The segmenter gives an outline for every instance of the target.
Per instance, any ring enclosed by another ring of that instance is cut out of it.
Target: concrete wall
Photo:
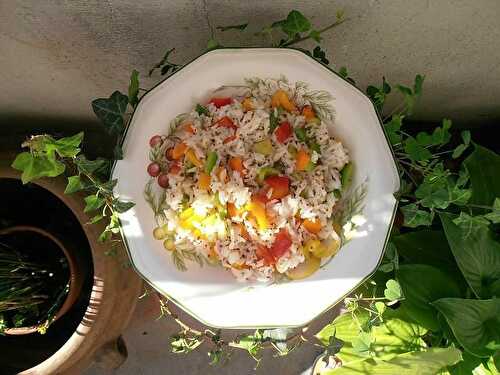
[[[176,47],[178,51],[175,57],[179,62],[192,58],[202,51],[210,34],[209,25],[224,25],[251,21],[250,29],[255,31],[275,20],[283,18],[293,8],[299,9],[321,27],[334,20],[336,9],[344,9],[349,21],[325,35],[325,47],[335,66],[347,65],[361,88],[379,80],[383,74],[392,82],[410,83],[416,73],[426,74],[424,97],[414,117],[423,120],[437,120],[446,115],[457,121],[470,123],[500,118],[500,2],[496,0],[371,0],[317,1],[263,0],[241,1],[205,0],[88,0],[30,0],[0,0],[0,124],[4,132],[26,124],[38,124],[42,120],[51,121],[54,125],[81,124],[91,127],[96,123],[89,102],[94,98],[108,95],[115,89],[125,90],[130,72],[134,67],[144,73],[159,60],[167,48]],[[219,36],[223,44],[251,44],[261,42],[257,36],[243,37],[235,31]],[[151,81],[141,84],[147,87]]]

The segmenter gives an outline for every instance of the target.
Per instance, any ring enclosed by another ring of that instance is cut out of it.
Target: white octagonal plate
[[[141,98],[131,120],[124,143],[124,159],[116,163],[112,177],[118,179],[116,190],[121,197],[136,202],[135,207],[121,215],[122,231],[133,264],[138,273],[154,287],[200,321],[210,326],[224,328],[254,328],[304,325],[335,304],[373,273],[382,256],[397,204],[394,194],[399,188],[399,179],[393,156],[372,103],[361,91],[304,53],[291,49],[220,49],[206,53],[163,81]],[[367,192],[363,214],[367,222],[359,228],[356,238],[344,245],[332,261],[309,278],[299,281],[271,284],[248,284],[237,282],[230,273],[218,267],[202,267],[193,263],[185,273],[177,270],[161,242],[153,239],[152,231],[156,224],[149,206],[142,196],[148,177],[145,167],[148,163],[149,139],[153,134],[166,134],[169,123],[177,114],[190,111],[196,103],[203,103],[208,100],[210,92],[222,86],[242,85],[247,77],[276,78],[285,75],[291,82],[306,81],[312,89],[329,91],[335,98],[332,103],[336,113],[331,132],[345,144],[355,165],[354,187],[366,182]]]

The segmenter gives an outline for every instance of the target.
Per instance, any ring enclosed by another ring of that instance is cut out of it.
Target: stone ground
[[[301,374],[308,375],[315,358],[322,352],[322,348],[307,344],[302,345],[285,357],[273,358],[274,351],[266,350],[258,369],[254,370],[256,363],[245,351],[236,350],[228,363],[222,366],[209,366],[206,346],[186,355],[171,353],[169,341],[170,336],[178,331],[178,327],[172,319],[168,318],[156,320],[159,314],[159,304],[153,295],[139,301],[131,323],[123,335],[128,351],[128,357],[124,364],[116,370],[105,369],[95,365],[91,366],[83,375],[157,375],[162,374],[189,375],[199,374],[210,375],[228,375],[265,374],[296,375]],[[338,312],[338,308],[334,308],[314,321],[311,326],[311,331],[314,332],[331,320]],[[176,309],[182,319],[188,321],[196,327],[199,325],[192,319]]]

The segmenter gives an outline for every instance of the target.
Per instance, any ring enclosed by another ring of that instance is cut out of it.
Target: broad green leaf
[[[447,183],[447,192],[448,196],[447,200],[449,204],[453,204],[461,206],[466,205],[470,199],[472,195],[472,189],[465,189],[461,188],[457,181],[453,181],[450,177]]]
[[[402,304],[406,305],[407,312],[411,318],[426,328],[435,331],[439,330],[439,324],[437,320],[437,311],[430,303],[440,298],[449,297],[460,297],[461,295],[459,286],[453,279],[444,272],[435,267],[423,264],[407,264],[401,265],[396,275],[404,294],[405,298]]]
[[[121,134],[124,129],[124,115],[126,111],[128,103],[128,97],[116,90],[109,98],[100,98],[92,101],[92,107],[96,115],[102,122],[109,133],[113,135]]]
[[[494,202],[493,205],[493,210],[489,213],[484,215],[484,217],[494,223],[500,223],[500,198],[496,197]]]
[[[500,284],[498,281],[500,278],[500,243],[493,238],[493,233],[484,225],[474,223],[470,226],[470,230],[465,230],[453,223],[451,215],[442,213],[440,216],[447,239],[453,254],[460,269],[466,280],[473,291],[479,298],[489,298],[492,296],[500,296]]]
[[[374,337],[370,333],[361,331],[358,335],[352,342],[352,349],[354,354],[364,357],[369,357],[372,351],[371,346],[374,341]]]
[[[449,368],[449,374],[452,375],[498,375],[498,372],[492,372],[487,369],[488,365],[486,359],[474,356],[465,351],[462,355],[463,360],[459,362],[455,365]],[[484,364],[484,362],[486,362],[486,368]]]
[[[350,313],[344,313],[335,318],[333,322],[327,325],[319,332],[315,335],[324,345],[328,345],[330,337],[333,335],[342,341],[352,343],[353,340],[356,339],[360,331],[369,321],[369,313],[363,310],[356,313],[357,321],[353,319]]]
[[[400,129],[402,125],[402,121],[404,117],[401,115],[393,115],[390,121],[384,125],[384,128],[391,144],[394,145],[401,143],[402,137],[400,133]]]
[[[463,144],[459,144],[454,150],[452,154],[452,158],[455,159],[461,156],[466,149],[467,149],[467,145]]]
[[[102,198],[98,196],[94,195],[90,195],[86,197],[85,196],[84,200],[86,204],[84,211],[86,213],[93,211],[101,207],[105,204],[105,200]]]
[[[466,131],[462,131],[461,134],[462,139],[465,145],[469,145],[471,140],[471,134],[469,130],[464,130]]]
[[[477,216],[471,216],[464,212],[460,212],[460,215],[454,219],[453,218],[453,223],[460,227],[466,234],[470,233],[476,226],[488,226],[489,224],[488,220],[481,215]]]
[[[432,223],[434,217],[434,213],[432,212],[421,210],[419,208],[416,204],[412,203],[401,207],[401,210],[404,216],[404,225],[410,227],[414,228],[420,226],[430,226]]]
[[[76,176],[72,176],[68,177],[68,183],[65,189],[64,193],[67,194],[71,194],[81,190],[85,188],[85,183],[84,185],[79,175],[74,175]]]
[[[309,36],[312,39],[319,43],[321,42],[322,38],[320,32],[317,30],[314,29],[310,31]]]
[[[138,102],[139,84],[139,73],[138,71],[134,69],[131,74],[130,81],[128,89],[128,99],[130,104],[134,107],[136,106]]]
[[[496,197],[500,197],[500,178],[498,178],[498,171],[500,171],[500,156],[494,152],[475,144],[475,149],[471,155],[465,159],[464,163],[469,173],[472,187],[472,192],[471,203],[481,205],[490,205]]]
[[[101,184],[99,184],[99,188],[104,190],[109,193],[111,193],[116,185],[118,181],[117,179],[113,179]]]
[[[392,301],[396,301],[402,298],[403,296],[402,290],[399,284],[396,280],[392,279],[389,279],[386,284],[386,288],[384,291],[384,295],[388,300]]]
[[[282,30],[287,34],[288,34],[289,38],[293,38],[300,33],[309,31],[311,27],[310,21],[300,12],[296,10],[292,10],[288,15],[285,21],[280,25]]]
[[[65,165],[61,162],[56,160],[55,157],[50,159],[43,155],[39,156],[35,156],[28,152],[24,152],[17,155],[12,165],[13,168],[22,171],[21,179],[23,184],[27,183],[41,177],[55,177],[63,173],[65,169]]]
[[[453,298],[442,298],[432,304],[444,315],[456,338],[465,349],[472,354],[479,357],[488,357],[494,354],[500,347],[500,299],[482,300],[477,300]]]
[[[105,216],[104,216],[100,214],[99,214],[97,215],[96,215],[90,219],[89,224],[94,224],[102,220]]]
[[[118,200],[114,202],[113,207],[118,213],[123,213],[127,211],[132,208],[135,204],[134,202],[126,202]]]
[[[420,162],[429,160],[432,156],[432,153],[427,149],[418,143],[414,137],[410,136],[405,139],[404,145],[404,150],[408,155],[410,159],[416,162]]]
[[[340,375],[344,374],[348,375],[357,374],[384,375],[430,375],[437,374],[461,360],[461,351],[450,346],[449,348],[430,348],[425,351],[418,351],[406,353],[398,355],[387,361],[369,359],[350,362],[340,367],[334,369],[323,371],[321,375]]]

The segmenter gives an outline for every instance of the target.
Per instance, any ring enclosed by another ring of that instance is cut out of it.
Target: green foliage
[[[451,298],[443,298],[432,303],[445,317],[459,343],[471,354],[480,357],[488,358],[496,353],[500,348],[500,299],[482,300]]]
[[[487,149],[479,145],[475,145],[474,150],[465,160],[464,163],[470,176],[472,191],[471,203],[481,205],[491,205],[497,197],[500,197],[500,178],[498,178],[498,172],[500,169],[500,156],[494,152]]]
[[[399,284],[396,280],[392,279],[389,279],[386,284],[386,288],[384,291],[384,295],[388,300],[392,302],[400,300],[403,296],[402,290]]]
[[[384,76],[382,79],[382,83],[380,87],[369,85],[366,90],[367,94],[375,105],[378,110],[381,111],[384,105],[387,96],[391,91],[391,87],[386,80]]]
[[[151,77],[155,70],[160,69],[161,73],[161,75],[165,75],[169,73],[171,74],[181,68],[181,65],[173,63],[174,62],[169,61],[169,58],[171,54],[175,51],[175,48],[170,48],[172,49],[167,50],[165,54],[161,60],[149,71],[148,75]]]
[[[124,130],[125,123],[124,121],[124,117],[129,101],[129,97],[115,90],[109,98],[100,98],[92,101],[92,107],[96,116],[100,119],[108,133],[112,135],[120,135]]]
[[[242,24],[226,26],[217,26],[216,29],[223,32],[226,31],[231,30],[235,30],[242,31],[246,29],[248,25],[248,23],[244,23]]]
[[[135,68],[132,72],[128,89],[128,100],[130,104],[134,107],[136,106],[138,102],[139,84],[139,73]]]

